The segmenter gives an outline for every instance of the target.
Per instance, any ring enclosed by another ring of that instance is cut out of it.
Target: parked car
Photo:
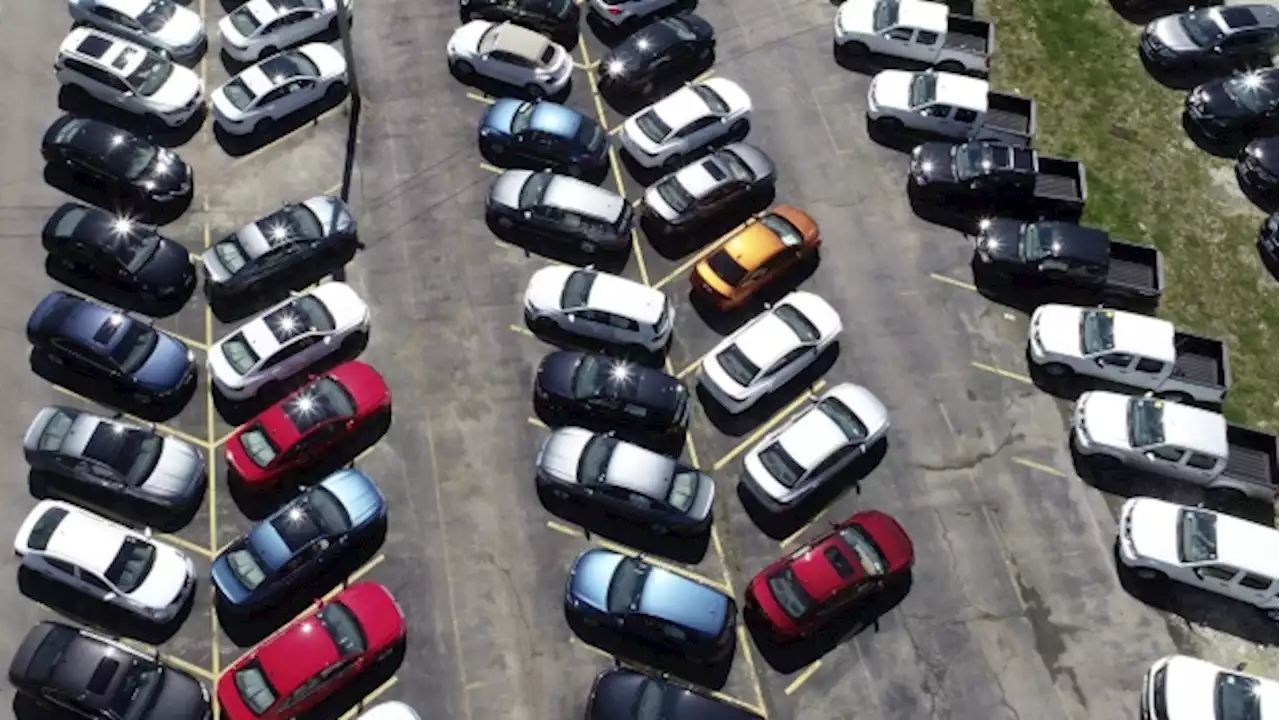
[[[182,341],[156,330],[149,324],[108,307],[61,291],[53,291],[33,311],[27,323],[27,335],[34,351],[40,353],[52,363],[110,387],[118,393],[130,395],[135,401],[143,404],[168,401],[178,395],[195,380],[194,354]]]
[[[647,352],[655,352],[665,347],[670,339],[674,320],[674,309],[660,291],[621,277],[587,268],[583,269],[564,266],[555,266],[540,269],[530,279],[524,295],[524,313],[526,322],[533,332],[544,333],[555,328],[574,335]]]
[[[27,632],[9,666],[9,679],[16,689],[39,702],[54,706],[90,720],[204,720],[212,714],[209,692],[200,681],[187,672],[161,661],[158,654],[146,654],[116,639],[55,621],[43,621]]]
[[[565,613],[586,625],[604,628],[693,660],[715,663],[722,661],[733,652],[736,624],[736,605],[732,598],[713,588],[652,564],[637,556],[629,556],[601,548],[592,548],[580,554],[570,570],[565,593]]]
[[[69,0],[70,15],[75,23],[94,27],[114,36],[123,38],[181,58],[191,58],[205,45],[204,20],[197,12],[171,0]]]
[[[1280,95],[1280,71],[1273,67],[1252,70],[1207,82],[1195,88],[1187,95],[1186,114],[1192,125],[1205,135],[1220,142],[1273,132],[1280,117],[1278,102]]]
[[[417,712],[405,703],[397,701],[387,701],[369,709],[355,720],[422,720]]]
[[[1280,190],[1277,180],[1280,169],[1280,143],[1275,135],[1254,140],[1241,150],[1235,166],[1236,177],[1242,190],[1261,208],[1268,211],[1275,211],[1277,204],[1277,195]]]
[[[742,136],[748,130],[752,104],[749,96],[741,86],[725,78],[714,77],[703,81],[689,83],[653,104],[638,111],[624,121],[619,136],[619,141],[636,163],[646,168],[663,167],[671,170],[685,165],[696,152],[724,137]]]
[[[830,531],[776,561],[749,581],[744,600],[744,619],[759,622],[776,637],[788,640],[804,637],[818,631],[836,617],[868,602],[906,579],[914,562],[914,546],[902,526],[893,517],[878,511],[858,512],[843,522],[833,523]]]
[[[1173,720],[1185,714],[1190,718],[1203,718],[1207,720],[1235,720],[1240,717],[1259,720],[1275,720],[1275,708],[1280,701],[1280,684],[1275,680],[1244,674],[1245,664],[1241,663],[1232,671],[1203,660],[1183,655],[1174,655],[1158,659],[1145,674],[1140,701],[1140,716],[1142,720]]]
[[[1257,245],[1265,265],[1273,277],[1277,276],[1280,265],[1280,224],[1277,219],[1277,212],[1272,212],[1260,227],[1257,241]]]
[[[715,32],[711,24],[692,12],[688,11],[660,19],[610,49],[600,60],[600,88],[607,92],[639,92],[644,95],[652,92],[655,86],[673,79],[688,78],[713,57],[715,48]]]
[[[465,79],[476,75],[520,89],[530,98],[536,99],[559,93],[569,85],[574,67],[572,57],[564,47],[533,30],[508,22],[493,22],[485,20],[473,20],[458,28],[449,39],[447,46],[448,63],[452,72]]]
[[[123,421],[68,407],[48,406],[39,411],[24,435],[23,446],[25,458],[32,468],[59,476],[73,482],[76,491],[95,491],[113,496],[127,504],[151,512],[187,508],[203,496],[207,476],[204,456],[200,450],[181,440]]]
[[[347,92],[348,72],[346,60],[341,51],[325,43],[311,43],[275,54],[243,70],[211,93],[213,116],[220,129],[233,135],[269,132],[282,120],[322,103],[335,103]],[[257,7],[256,3],[243,7]]]
[[[1157,19],[1148,24],[1141,33],[1139,47],[1143,58],[1154,65],[1170,70],[1193,65],[1217,64],[1246,61],[1274,53],[1280,26],[1280,11],[1273,5],[1259,3],[1193,8],[1182,13]]]
[[[690,686],[676,683],[626,667],[616,667],[604,671],[596,677],[588,697],[585,720],[647,720],[660,718],[666,720],[759,720],[759,716],[744,709],[716,699]]]
[[[52,168],[69,173],[75,180],[102,190],[110,197],[137,205],[162,204],[190,196],[192,190],[193,172],[177,153],[119,128],[97,120],[64,115],[49,127],[43,138],[41,152],[46,163]]]
[[[628,29],[636,27],[653,17],[656,13],[660,13],[677,4],[681,0],[590,0],[589,7],[594,17],[609,27]]]
[[[992,90],[988,81],[954,73],[929,70],[919,72],[891,69],[878,72],[871,80],[867,97],[867,119],[881,132],[896,136],[907,130],[949,138],[956,141],[987,140],[1015,146],[1030,146],[1037,129],[1037,107],[1034,99]]]
[[[276,487],[290,473],[302,471],[326,459],[335,447],[359,432],[375,418],[389,413],[391,406],[391,393],[381,375],[371,367],[358,361],[348,361],[333,368],[267,409],[238,428],[225,443],[227,464],[238,480],[251,489]]]
[[[330,475],[281,507],[223,550],[213,561],[211,577],[218,598],[230,611],[245,614],[279,603],[287,593],[300,591],[311,593],[317,589],[305,586],[331,564],[354,551],[353,545],[385,520],[387,512],[386,500],[371,480],[357,469],[342,469]]]
[[[181,244],[160,234],[152,228],[107,211],[70,201],[59,207],[45,224],[41,234],[43,246],[51,261],[73,273],[147,300],[158,302],[185,301],[194,289],[196,274],[189,251]]]
[[[279,385],[342,349],[358,337],[367,336],[370,330],[370,309],[351,286],[341,282],[330,281],[301,292],[255,316],[209,348],[207,355],[208,374],[220,393],[229,400],[244,401],[256,395],[265,387]]]
[[[794,206],[777,206],[757,220],[749,220],[745,226],[730,235],[715,249],[706,254],[695,266],[690,275],[692,290],[719,310],[726,311],[736,309],[751,301],[757,294],[801,262],[816,255],[821,243],[819,226],[811,216]]]
[[[497,23],[509,22],[526,27],[553,37],[564,37],[578,32],[581,15],[579,5],[571,0],[459,0],[461,20],[464,24],[474,20],[485,20]]]
[[[987,72],[995,45],[994,24],[969,16],[951,13],[947,3],[924,0],[853,0],[839,5],[835,23],[835,45],[838,50],[857,55],[872,53],[927,64],[948,72]]]
[[[281,0],[275,3],[246,3],[228,13],[218,23],[222,49],[233,59],[239,62],[253,62],[276,54],[280,49],[292,46],[327,32],[338,32],[338,1],[343,2],[348,13],[352,12],[352,0]]]
[[[73,28],[60,45],[54,64],[55,76],[61,85],[125,112],[155,120],[170,127],[181,127],[199,111],[203,104],[203,81],[194,71],[173,62],[168,56],[93,28],[82,26]]]
[[[14,550],[23,567],[73,592],[152,622],[166,623],[174,619],[190,597],[195,585],[195,566],[183,552],[152,538],[150,530],[137,531],[63,501],[42,499],[21,524],[14,541]]]
[[[246,653],[220,675],[216,690],[223,717],[233,720],[290,720],[306,713],[393,654],[403,644],[407,630],[403,611],[388,589],[373,582],[361,582],[347,587],[330,599],[321,601]]]
[[[698,381],[725,411],[732,414],[742,413],[766,396],[782,387],[820,357],[837,339],[844,326],[836,310],[819,296],[803,291],[794,291],[723,340],[704,357],[698,368]]]
[[[913,149],[909,169],[909,190],[916,198],[979,218],[993,216],[1024,218],[1028,220],[1055,219],[1075,222],[1082,215],[1087,201],[1086,169],[1083,163],[1071,159],[1043,156],[1035,150],[990,142],[971,142],[958,145],[943,143],[926,143]]]
[[[773,189],[777,178],[775,164],[762,150],[746,143],[732,143],[656,181],[643,195],[642,213],[656,221],[660,230],[668,232],[684,231],[697,227],[751,196],[767,196]]]
[[[478,130],[480,148],[488,157],[500,162],[531,162],[575,177],[598,170],[607,164],[609,146],[606,135],[598,122],[578,111],[547,101],[525,101],[509,98],[497,99],[482,118]]]
[[[611,253],[624,252],[630,248],[633,213],[631,204],[617,193],[571,177],[555,174],[548,170],[539,171],[506,170],[494,182],[486,199],[486,212],[491,221],[500,228],[536,236],[588,253]]]
[[[602,355],[577,351],[559,350],[548,355],[541,361],[534,378],[534,399],[554,413],[586,419],[592,424],[625,431],[630,430],[662,436],[683,435],[687,427],[692,405],[689,392],[679,380],[663,371]]]

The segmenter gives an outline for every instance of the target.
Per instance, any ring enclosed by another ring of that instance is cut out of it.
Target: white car
[[[271,56],[242,71],[211,94],[213,114],[220,127],[230,134],[243,135],[264,129],[274,123],[315,103],[336,101],[347,91],[347,63],[340,51],[325,43],[312,43]]]
[[[20,526],[14,542],[14,551],[21,559],[23,567],[71,589],[155,622],[166,622],[174,618],[191,594],[195,583],[194,566],[188,557],[174,547],[152,540],[150,530],[137,531],[101,517],[68,503],[54,500],[42,500],[31,512]]]
[[[834,308],[817,295],[802,291],[794,291],[718,344],[699,364],[698,380],[724,410],[731,414],[741,413],[772,392],[780,388],[811,364],[835,342],[842,329],[842,321]]]
[[[325,32],[337,30],[338,0],[250,0],[223,17],[218,24],[223,49],[234,59],[240,62],[253,62]],[[344,0],[344,4],[350,12],[351,0]]]
[[[590,9],[597,18],[616,28],[625,24],[634,24],[651,15],[678,4],[682,0],[590,0]]]
[[[75,23],[93,26],[113,35],[167,52],[177,57],[192,57],[205,43],[204,21],[198,13],[171,0],[69,0],[69,11]]]
[[[768,435],[750,450],[744,459],[744,486],[766,509],[783,511],[840,474],[852,461],[864,454],[884,437],[890,426],[888,412],[883,403],[864,387],[846,382],[831,389],[805,410]]]
[[[465,79],[475,74],[515,87],[522,88],[530,98],[536,99],[561,92],[569,83],[574,66],[571,56],[565,48],[534,31],[509,22],[497,23],[484,20],[473,20],[454,32],[447,44],[447,59],[452,72]]]
[[[669,341],[674,321],[674,311],[664,294],[657,290],[619,276],[599,272],[590,267],[583,269],[565,266],[553,266],[538,271],[531,277],[524,295],[524,315],[530,329],[540,333],[556,328],[570,334],[652,352],[662,349]]]
[[[1154,663],[1145,675],[1140,702],[1140,717],[1144,720],[1280,720],[1280,684],[1275,680],[1244,674],[1244,663],[1230,670],[1200,659],[1183,655],[1163,657]]]
[[[348,284],[332,281],[298,294],[251,319],[208,349],[208,374],[224,397],[237,401],[248,399],[269,383],[285,380],[341,348],[348,339],[369,332],[371,310]]]
[[[722,137],[742,134],[747,130],[752,106],[751,99],[743,88],[735,82],[721,78],[711,78],[704,81],[689,83],[653,104],[640,110],[624,121],[620,135],[621,144],[638,164],[646,168],[667,167],[674,168],[685,164],[688,155]]]
[[[368,710],[355,720],[421,720],[420,716],[407,704],[397,701],[390,701],[381,704]]]
[[[181,127],[202,107],[204,88],[200,77],[190,69],[175,63],[168,57],[129,41],[118,38],[93,28],[81,26],[73,29],[61,43],[55,62],[55,74],[59,83],[126,112],[154,119],[170,127]]]

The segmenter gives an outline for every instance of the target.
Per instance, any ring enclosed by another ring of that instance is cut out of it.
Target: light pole
[[[359,87],[357,64],[354,54],[350,30],[349,0],[339,0],[336,4],[336,18],[343,55],[347,66],[350,109],[348,120],[348,129],[344,156],[340,194],[341,199],[350,207],[351,192],[362,97]],[[345,280],[345,266],[333,273],[334,280]],[[330,227],[336,227],[338,209],[335,205]],[[349,208],[353,213],[355,208]]]
[[[350,97],[353,115],[358,114],[361,98],[359,88],[357,67],[354,56],[350,32],[350,17],[348,4],[350,0],[339,0],[336,5],[336,16],[339,35],[344,57],[347,62]]]

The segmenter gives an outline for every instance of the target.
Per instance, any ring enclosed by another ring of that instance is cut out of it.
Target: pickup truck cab
[[[1028,349],[1030,361],[1050,376],[1064,377],[1076,374],[1093,377],[1152,392],[1163,398],[1179,402],[1223,403],[1231,381],[1227,345],[1219,340],[1177,331],[1171,322],[1158,318],[1105,308],[1089,308],[1049,303],[1037,308],[1031,316]]]
[[[991,90],[988,81],[948,72],[883,70],[872,78],[868,92],[868,118],[876,129],[888,133],[899,133],[908,130],[961,140],[988,139],[1029,147],[1036,131],[1036,106],[1034,100]]]
[[[1115,467],[1123,465],[1199,485],[1209,491],[1231,499],[1248,498],[1275,502],[1277,487],[1277,436],[1265,432],[1228,423],[1221,414],[1192,406],[1160,400],[1149,394],[1138,397],[1103,391],[1090,391],[1082,394],[1075,403],[1072,420],[1072,441],[1075,451],[1101,465]]]
[[[1078,161],[1042,156],[1033,149],[992,142],[969,142],[957,145],[946,143],[925,143],[912,150],[909,168],[911,181],[909,190],[934,202],[942,202],[953,209],[963,208],[980,214],[1043,219],[1078,220],[1083,212],[1087,197],[1085,166]]]
[[[922,0],[846,0],[839,8],[835,19],[834,40],[837,50],[855,55],[878,54],[927,64],[947,72],[987,72],[994,47],[994,26],[989,22],[962,15],[952,14],[945,3]]]
[[[1280,720],[1280,684],[1274,680],[1245,674],[1245,663],[1239,663],[1233,671],[1187,655],[1174,655],[1158,659],[1148,671],[1144,679],[1140,701],[1140,719],[1145,720],[1236,720],[1243,718],[1254,720]]]

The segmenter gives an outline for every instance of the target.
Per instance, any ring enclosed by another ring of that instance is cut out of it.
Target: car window
[[[636,606],[642,593],[646,578],[651,569],[649,565],[633,557],[625,557],[616,568],[613,575],[607,592],[606,603],[608,610],[611,614],[621,614],[629,612]]]
[[[1202,567],[1196,569],[1195,573],[1203,579],[1206,578],[1227,582],[1233,579],[1238,571],[1227,566],[1211,565]]]
[[[367,639],[354,613],[339,601],[333,601],[319,612],[320,621],[339,650],[342,656],[359,655],[367,649]]]
[[[155,561],[157,551],[153,544],[130,536],[124,542],[112,563],[105,572],[106,579],[125,593],[133,592],[145,581]]]
[[[99,592],[105,593],[112,592],[112,588],[103,580],[94,574],[82,568],[79,572],[79,576],[81,580]]]
[[[927,117],[940,118],[947,118],[951,110],[949,106],[935,104],[924,107],[919,113]]]
[[[259,662],[255,659],[234,674],[234,682],[239,695],[253,713],[261,715],[275,703],[277,694],[270,684]]]
[[[676,134],[677,137],[683,138],[687,138],[697,133],[718,122],[718,119],[714,117],[704,117],[693,122],[680,129]]]
[[[259,106],[264,106],[278,101],[289,94],[288,86],[282,86],[273,89],[263,95],[259,102]]]
[[[1103,363],[1115,367],[1120,367],[1127,368],[1133,360],[1133,356],[1125,353],[1110,353],[1100,358]]]
[[[1256,575],[1250,573],[1246,573],[1239,582],[1244,587],[1255,590],[1266,590],[1273,584],[1272,580]]]
[[[764,375],[770,377],[789,367],[808,352],[809,348],[807,346],[794,349],[788,353],[765,372]]]
[[[75,566],[65,561],[50,557],[44,557],[45,561],[56,570],[70,577],[74,577],[77,573]]]
[[[924,45],[933,45],[937,43],[940,34],[934,32],[922,30],[920,30],[916,38],[916,43]]]
[[[26,670],[26,676],[35,682],[46,682],[66,657],[67,651],[71,645],[79,636],[79,632],[71,627],[58,624],[51,624],[48,632],[39,645],[35,648]]]
[[[1217,464],[1217,459],[1200,453],[1192,453],[1187,461],[1187,465],[1193,468],[1204,470],[1212,470]]]
[[[895,28],[884,34],[890,39],[901,41],[910,41],[914,32],[908,28]]]
[[[1163,446],[1154,448],[1149,451],[1156,458],[1172,463],[1179,463],[1185,453],[1181,450],[1168,446]]]
[[[975,122],[977,120],[978,114],[975,110],[961,108],[956,110],[954,118],[957,122],[966,123],[966,124]]]
[[[605,435],[595,435],[586,444],[579,459],[577,470],[577,477],[579,482],[587,484],[600,483],[604,480],[610,460],[618,442],[615,438]]]
[[[1150,373],[1158,373],[1164,370],[1164,363],[1154,359],[1148,358],[1143,358],[1138,361],[1135,369],[1139,372]]]
[[[1178,535],[1179,557],[1182,562],[1194,563],[1210,561],[1217,558],[1216,539],[1216,529],[1217,517],[1213,513],[1194,508],[1184,508],[1179,514]]]
[[[554,178],[554,174],[547,172],[541,172],[532,174],[520,189],[518,203],[519,209],[528,209],[540,205],[544,194]]]
[[[791,568],[788,567],[771,575],[767,580],[767,584],[774,598],[782,608],[787,615],[794,619],[799,619],[803,617],[814,607],[815,601],[802,587]]]
[[[152,708],[163,685],[164,679],[164,670],[152,663],[135,660],[126,672],[125,678],[120,683],[109,705],[119,720],[150,720]],[[111,676],[116,675],[113,669]]]
[[[32,550],[41,551],[45,550],[55,531],[68,514],[68,510],[57,507],[52,507],[47,510],[34,522],[27,539],[27,547]]]

